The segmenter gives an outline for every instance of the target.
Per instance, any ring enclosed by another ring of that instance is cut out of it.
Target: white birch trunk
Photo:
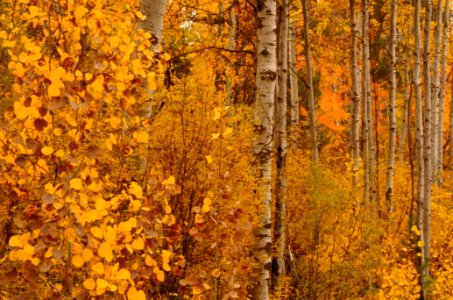
[[[319,156],[318,151],[317,127],[316,114],[313,80],[313,73],[311,61],[311,50],[309,30],[309,9],[307,0],[302,0],[302,7],[304,18],[304,32],[305,52],[305,56],[307,72],[307,83],[309,86],[309,100],[308,104],[309,108],[309,122],[311,139],[312,153],[312,162],[315,166],[318,165]]]
[[[277,116],[276,120],[277,130],[277,159],[276,157],[277,174],[275,206],[274,231],[274,237],[277,250],[275,279],[276,287],[280,287],[281,283],[281,278],[285,275],[286,271],[284,259],[286,244],[286,187],[286,162],[287,140],[287,88],[288,78],[287,79],[288,70],[288,0],[281,0],[279,7],[279,32],[278,65],[278,79],[277,106]]]
[[[289,63],[290,73],[289,71],[290,76],[291,108],[291,126],[294,130],[299,122],[299,116],[300,114],[299,109],[298,80],[296,64],[296,38],[295,25],[292,21],[289,24]]]
[[[161,41],[162,37],[162,33],[164,21],[164,17],[166,9],[167,0],[141,0],[140,3],[141,12],[147,19],[140,21],[139,27],[146,31],[151,33],[153,38],[151,48],[155,52],[160,52]]]
[[[257,281],[252,293],[252,299],[266,300],[269,299],[269,286],[271,259],[271,249],[272,245],[271,230],[271,190],[272,180],[271,176],[272,152],[272,140],[274,113],[274,101],[276,85],[277,71],[276,48],[277,39],[276,32],[276,0],[263,0],[257,2],[257,51],[256,74],[256,99],[254,129],[255,129],[254,152],[254,156],[259,165],[259,173],[257,177],[264,193],[263,202],[263,207],[261,213],[261,223],[255,234],[254,256],[259,265],[257,272]]]
[[[431,149],[432,157],[432,176],[435,181],[437,181],[437,174],[439,162],[438,149],[437,145],[439,141],[438,137],[439,129],[439,118],[440,104],[439,100],[440,86],[440,75],[439,68],[441,48],[442,22],[442,13],[443,15],[442,4],[439,0],[438,6],[436,23],[435,38],[435,47],[433,61],[433,68],[432,72],[433,76],[432,88],[431,101],[432,108],[431,117],[432,122],[431,139],[432,151]]]
[[[424,237],[423,223],[424,203],[424,162],[423,158],[424,140],[423,115],[423,111],[421,89],[420,71],[421,59],[421,43],[420,20],[421,0],[416,0],[416,4],[414,18],[415,40],[415,54],[413,72],[413,79],[415,95],[416,125],[416,149],[417,171],[418,178],[417,189],[417,217],[416,224],[421,233],[420,240],[423,241]],[[421,259],[420,264],[424,265],[424,249],[422,246],[421,251]],[[422,278],[423,281],[423,274],[419,274]]]
[[[390,56],[390,70],[389,79],[390,83],[389,94],[389,104],[388,108],[389,112],[389,148],[386,179],[386,196],[387,208],[389,212],[393,212],[393,184],[394,168],[395,154],[396,132],[396,114],[395,110],[396,94],[396,53],[397,41],[396,34],[397,0],[392,0],[391,5],[390,42],[389,48]]]

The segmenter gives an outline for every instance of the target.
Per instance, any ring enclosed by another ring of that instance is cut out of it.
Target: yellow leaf
[[[49,85],[48,90],[48,96],[51,97],[55,97],[60,96],[61,92],[60,90],[61,86],[59,83],[60,82],[53,82]]]
[[[146,19],[146,15],[145,17],[139,10],[137,13],[136,11],[136,16],[141,20],[145,20]]]
[[[162,266],[165,271],[170,271],[171,269],[169,265],[169,261],[172,254],[173,253],[167,250],[163,250],[162,252],[162,256],[163,262]]]
[[[8,37],[8,35],[6,31],[0,31],[0,39],[7,39]]]
[[[44,155],[48,155],[47,156],[52,154],[54,151],[55,150],[51,147],[46,146],[42,148],[41,151]]]
[[[76,190],[80,190],[82,187],[82,180],[79,178],[73,178],[75,179],[71,179],[69,183],[70,183],[70,187]]]
[[[203,218],[200,214],[196,214],[195,218],[195,222],[196,224],[200,224],[204,222]]]
[[[214,113],[213,120],[216,120],[220,118],[221,116],[220,109],[216,107],[215,109],[214,107]]]
[[[165,278],[165,275],[163,271],[161,270],[156,266],[153,269],[153,273],[156,274],[156,279],[157,277],[158,281],[163,282]]]
[[[209,165],[210,164],[211,164],[213,160],[211,156],[212,155],[208,155],[207,154],[206,159]]]
[[[175,184],[175,178],[174,176],[170,176],[169,178],[163,181],[162,182],[163,185],[168,185]]]
[[[127,296],[128,300],[146,300],[146,296],[144,292],[145,291],[140,290],[136,290],[136,288],[134,287],[130,287],[127,293]]]
[[[423,241],[418,241],[417,246],[421,248],[422,247],[425,245]]]
[[[87,278],[89,279],[84,280],[83,285],[87,290],[93,290],[95,287],[95,281],[91,278]]]
[[[193,296],[194,295],[198,295],[204,292],[205,291],[204,288],[203,288],[200,286],[194,286],[192,289]]]
[[[85,79],[86,81],[90,81],[93,77],[93,74],[91,73],[85,73]]]
[[[218,139],[220,135],[219,133],[214,133],[216,134],[212,134],[212,140]]]
[[[27,244],[24,245],[24,253],[28,255],[33,255],[35,251],[35,248],[27,243]]]
[[[233,129],[229,127],[223,132],[224,137],[225,136],[231,134],[233,131]]]
[[[105,242],[103,243],[102,243],[98,250],[98,255],[106,259],[106,261],[110,262],[113,258],[112,248],[111,245],[106,242]]]
[[[119,118],[115,117],[110,117],[109,122],[113,129],[118,129],[121,125],[121,120]]]
[[[135,198],[141,199],[143,196],[143,192],[141,186],[136,183],[137,182],[132,182],[130,187],[129,189],[129,193],[134,195],[137,197]]]
[[[88,11],[88,9],[86,7],[82,6],[77,6],[75,10],[74,11],[74,17],[77,19],[81,19]]]
[[[217,268],[213,270],[211,274],[212,274],[213,277],[218,278],[220,275],[220,270]]]
[[[100,262],[98,262],[93,265],[92,265],[91,269],[97,274],[100,275],[104,274],[104,265]]]
[[[203,202],[202,211],[203,212],[209,212],[210,210],[210,209],[212,202],[210,198],[204,198]]]
[[[142,143],[148,143],[149,135],[146,131],[141,131],[139,132],[134,132],[134,137],[136,138],[137,142]]]
[[[176,223],[176,220],[174,216],[172,215],[165,215],[162,220],[163,223],[169,226],[171,226]]]
[[[82,267],[84,264],[84,260],[82,256],[78,255],[74,255],[72,258],[72,264],[78,268]]]
[[[142,238],[140,237],[136,238],[132,243],[132,247],[136,250],[143,250],[144,248],[144,242]]]
[[[20,240],[19,236],[15,235],[11,237],[9,241],[8,245],[12,247],[23,247],[24,245],[24,243]]]
[[[116,279],[119,280],[126,280],[131,278],[131,274],[130,274],[129,270],[128,270],[124,268],[123,268],[119,270],[117,276],[116,274]]]
[[[98,227],[92,227],[91,226],[90,231],[93,235],[94,236],[99,239],[101,239],[103,237],[103,233],[101,229]]]
[[[98,278],[96,281],[96,286],[99,288],[104,289],[108,287],[109,286],[109,282],[101,278]]]
[[[84,249],[82,252],[82,256],[84,261],[87,262],[91,260],[93,256],[93,251],[90,249]]]
[[[157,263],[151,256],[147,255],[145,257],[145,264],[148,266],[157,266]]]

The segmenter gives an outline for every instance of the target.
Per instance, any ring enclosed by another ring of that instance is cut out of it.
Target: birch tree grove
[[[451,0],[296,0],[206,0],[1,0],[0,11],[0,299],[108,299],[145,300],[149,299],[240,300],[394,299],[451,300],[453,287],[453,58]]]
[[[254,288],[252,295],[254,299],[269,299],[269,283],[270,277],[271,255],[270,251],[272,246],[271,227],[271,192],[272,178],[271,174],[272,154],[272,146],[274,111],[274,106],[277,72],[276,46],[277,42],[276,27],[276,0],[264,0],[258,2],[257,11],[258,26],[257,27],[257,38],[256,87],[255,122],[254,127],[255,132],[254,153],[255,160],[259,163],[259,170],[258,177],[262,183],[264,194],[261,216],[261,226],[256,230],[255,258],[259,265],[257,280],[257,284]]]

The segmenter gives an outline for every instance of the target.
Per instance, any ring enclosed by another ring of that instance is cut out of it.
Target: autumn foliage
[[[3,0],[0,6],[0,299],[247,299],[256,280],[256,261],[252,256],[254,233],[260,222],[262,192],[253,155],[254,50],[256,42],[254,8],[249,1],[221,1],[223,11],[215,1],[168,1],[162,50],[159,54],[150,50],[152,35],[136,26],[145,17],[140,11],[138,1],[86,0]],[[415,226],[414,173],[414,137],[410,134],[395,171],[394,210],[389,213],[384,205],[387,132],[385,64],[377,12],[371,23],[372,50],[373,86],[376,122],[373,134],[378,135],[377,181],[378,200],[374,206],[362,199],[363,185],[352,186],[353,176],[363,177],[363,168],[354,176],[349,147],[350,121],[350,73],[348,52],[349,34],[346,1],[317,1],[312,10],[312,32],[315,96],[318,110],[320,165],[311,164],[307,116],[308,104],[305,63],[299,58],[295,71],[299,77],[301,124],[290,129],[287,163],[287,273],[280,286],[272,291],[272,299],[419,299],[421,290],[416,261],[420,252],[419,229]],[[433,299],[449,299],[453,287],[451,177],[446,168],[443,183],[434,188],[432,199],[432,254],[429,287]],[[239,21],[235,35],[235,50],[226,49],[230,12],[235,13]],[[295,3],[291,18],[300,22],[300,3]],[[302,58],[303,44],[298,30],[297,55]],[[403,107],[403,92],[397,94],[397,107]],[[448,104],[444,116],[448,121]],[[403,114],[398,112],[399,125]]]

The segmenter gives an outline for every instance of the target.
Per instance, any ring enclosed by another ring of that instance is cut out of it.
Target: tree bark
[[[449,0],[445,0],[444,18],[443,25],[442,49],[441,62],[441,73],[440,88],[439,97],[438,126],[438,140],[437,144],[438,160],[438,166],[437,171],[438,181],[442,184],[443,162],[443,120],[445,97],[446,92],[447,70],[447,60],[448,38],[449,33],[450,29],[450,17]]]
[[[288,72],[288,0],[281,0],[279,7],[279,33],[278,42],[279,46],[278,51],[278,81],[277,104],[277,116],[276,120],[277,130],[277,155],[276,159],[277,173],[275,205],[274,230],[274,237],[277,253],[275,263],[275,274],[274,286],[278,288],[281,284],[281,278],[285,275],[286,271],[284,259],[286,244],[286,187],[286,162],[287,140],[287,86],[288,80],[287,76]]]
[[[386,196],[387,208],[389,212],[393,212],[393,185],[394,167],[395,155],[396,133],[396,113],[395,109],[396,95],[396,52],[397,42],[396,33],[397,0],[392,0],[391,5],[390,40],[389,50],[390,56],[390,70],[389,79],[390,83],[389,94],[389,103],[388,107],[389,113],[389,148],[386,179]]]
[[[368,35],[369,25],[368,0],[362,0],[362,59],[363,63],[362,78],[362,96],[364,104],[363,106],[364,134],[365,141],[364,146],[367,152],[366,158],[365,181],[365,185],[364,198],[371,201],[375,205],[376,196],[375,189],[375,152],[374,148],[372,108],[370,80],[370,52]]]
[[[439,117],[440,105],[439,101],[440,85],[440,75],[439,68],[441,48],[442,24],[442,13],[443,15],[442,4],[439,0],[438,6],[436,22],[435,39],[435,47],[433,61],[433,68],[432,73],[433,77],[432,88],[431,101],[432,107],[431,118],[432,122],[431,139],[432,151],[431,149],[432,157],[432,174],[433,180],[437,181],[439,160],[438,146],[437,145],[439,141],[438,135],[439,133]]]
[[[291,126],[294,130],[299,122],[299,110],[298,79],[296,63],[296,38],[295,25],[292,21],[289,24],[289,66],[291,99]]]
[[[351,92],[352,106],[352,124],[351,133],[352,153],[354,166],[353,175],[355,179],[356,174],[359,169],[360,151],[360,116],[361,100],[360,96],[358,80],[358,76],[357,47],[357,37],[358,27],[356,18],[355,7],[355,0],[350,0],[350,19],[351,41],[351,68],[352,88]]]
[[[408,124],[409,116],[409,106],[410,96],[409,92],[410,84],[410,73],[409,69],[410,55],[407,50],[406,55],[404,69],[404,79],[403,106],[403,110],[401,130],[400,135],[399,154],[399,158],[402,163],[404,160],[404,149],[407,133]]]
[[[235,49],[235,45],[236,23],[236,15],[231,8],[229,15],[228,39],[227,45],[227,49],[229,50],[233,50]],[[228,78],[228,80],[226,84],[226,98],[225,105],[230,106],[233,102],[232,96],[233,98],[232,91],[232,85],[231,78]]]
[[[413,79],[415,95],[416,113],[416,150],[417,172],[418,177],[417,188],[417,226],[420,231],[420,240],[423,241],[424,232],[423,229],[424,195],[424,162],[423,158],[424,140],[423,117],[423,111],[421,89],[420,73],[421,57],[421,45],[420,20],[421,0],[416,0],[416,4],[414,18],[415,40],[415,54],[413,72],[414,70]],[[421,256],[420,264],[423,265],[424,261],[424,251],[422,246],[421,251],[422,255]],[[422,280],[423,282],[423,275],[420,273]]]
[[[432,178],[432,141],[431,137],[432,131],[432,119],[431,85],[430,54],[430,41],[431,29],[430,31],[432,4],[430,0],[426,0],[425,5],[425,17],[424,40],[424,97],[425,101],[424,118],[424,169],[425,167],[424,176],[425,183],[424,190],[424,210],[423,214],[424,248],[424,264],[423,269],[425,282],[429,275],[430,245],[430,236],[431,234],[430,221],[431,210],[430,205]]]
[[[312,162],[315,166],[318,165],[319,156],[318,151],[317,125],[316,116],[315,100],[314,95],[313,77],[312,73],[313,73],[311,61],[311,50],[309,30],[309,8],[307,0],[302,0],[302,7],[304,18],[304,32],[305,52],[305,56],[307,72],[307,83],[309,86],[309,100],[308,104],[309,108],[309,121],[311,141],[312,153]]]
[[[161,41],[162,37],[162,33],[164,21],[164,17],[166,8],[167,0],[141,0],[140,4],[141,12],[146,18],[139,23],[139,27],[148,32],[152,33],[152,42],[151,49],[155,52],[160,52]]]
[[[254,154],[255,160],[259,165],[259,172],[256,177],[261,184],[264,194],[261,215],[261,223],[255,232],[254,257],[258,263],[257,276],[257,280],[256,285],[252,291],[252,299],[269,299],[269,286],[271,259],[271,249],[272,245],[271,230],[271,193],[272,177],[271,178],[273,123],[274,117],[274,105],[277,71],[276,48],[277,39],[276,32],[276,0],[263,0],[258,2],[257,9],[257,50],[256,73],[256,101],[254,123],[255,138],[254,143]]]

